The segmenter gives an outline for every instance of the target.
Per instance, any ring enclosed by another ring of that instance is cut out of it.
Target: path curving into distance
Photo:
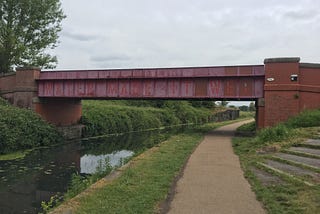
[[[231,141],[237,127],[251,121],[244,121],[221,127],[208,133],[190,157],[184,170],[182,177],[178,180],[173,198],[170,204],[169,214],[191,214],[195,213],[200,214],[245,214],[252,213],[259,214],[265,212],[260,203],[256,200],[256,196],[252,191],[250,186],[243,174],[238,157],[233,152]]]

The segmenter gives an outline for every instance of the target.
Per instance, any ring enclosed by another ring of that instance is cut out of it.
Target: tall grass
[[[293,129],[304,127],[309,127],[320,126],[320,109],[316,109],[318,110],[311,110],[305,111],[296,116],[289,118],[286,122],[282,123],[279,124],[273,127],[269,127],[261,130],[258,133],[256,137],[255,142],[263,144],[263,143],[276,142],[283,141],[291,137],[295,137],[296,133]]]

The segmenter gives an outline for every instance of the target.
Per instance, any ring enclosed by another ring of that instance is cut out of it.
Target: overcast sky
[[[67,17],[63,22],[63,29],[60,35],[60,45],[53,51],[59,59],[58,69],[118,68],[186,66],[251,64],[262,64],[264,59],[268,57],[289,56],[300,56],[303,62],[320,62],[320,0],[314,0],[224,0],[220,1],[212,0],[91,0],[62,0],[62,6]]]

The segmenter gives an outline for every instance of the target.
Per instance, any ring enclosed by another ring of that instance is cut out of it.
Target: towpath
[[[245,214],[252,213],[256,214],[265,213],[261,205],[256,199],[255,195],[252,191],[249,184],[245,178],[241,169],[238,157],[233,152],[231,141],[233,135],[236,128],[247,121],[237,123],[225,126],[208,133],[191,156],[183,172],[182,177],[178,180],[173,199],[170,204],[170,208],[168,213],[173,214],[178,213],[189,214],[187,213],[208,214],[214,213],[221,214]]]

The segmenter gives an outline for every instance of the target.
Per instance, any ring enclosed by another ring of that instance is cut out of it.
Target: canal
[[[172,133],[180,131],[171,129],[170,131],[166,130],[161,130],[126,134],[122,135],[97,138],[93,140],[81,140],[61,145],[33,150],[23,158],[9,161],[0,161],[0,213],[38,213],[41,209],[41,202],[49,200],[51,196],[65,193],[70,185],[72,175],[77,174],[84,176],[94,173],[108,160],[111,166],[120,165],[123,161],[144,150],[151,147],[164,140]]]

